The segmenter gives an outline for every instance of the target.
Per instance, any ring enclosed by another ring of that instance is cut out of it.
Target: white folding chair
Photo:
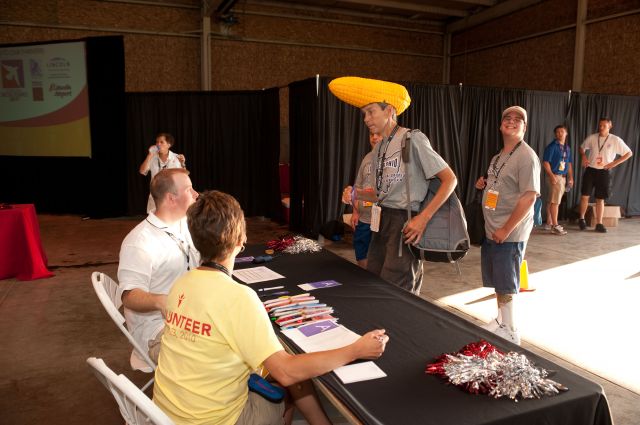
[[[154,372],[156,365],[148,355],[148,350],[144,350],[137,342],[125,326],[125,318],[120,311],[122,304],[121,296],[122,292],[117,283],[104,273],[98,272],[93,272],[91,276],[93,287],[101,303],[109,315],[129,341],[133,347],[130,359],[130,363],[133,370],[139,370],[148,373]],[[142,391],[146,390],[153,382],[153,377],[149,382],[142,387]]]
[[[145,425],[149,424],[158,425],[173,425],[172,420],[150,399],[125,376],[121,374],[117,375],[106,365],[102,359],[90,357],[87,361],[96,376],[102,383],[112,394],[116,401],[120,409],[121,414],[128,425]]]

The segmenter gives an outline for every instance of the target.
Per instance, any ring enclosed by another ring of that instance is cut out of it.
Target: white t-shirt
[[[621,138],[615,135],[611,134],[605,137],[599,136],[599,132],[588,136],[581,145],[581,147],[586,153],[589,163],[589,167],[597,169],[603,169],[605,165],[614,161],[617,155],[622,156],[631,151],[630,149]]]
[[[178,159],[177,154],[171,151],[168,152],[168,157],[166,162],[161,162],[161,161],[157,153],[155,153],[149,164],[149,170],[151,174],[152,179],[157,173],[163,169],[182,168],[182,165]]]
[[[137,289],[156,294],[168,294],[175,280],[187,271],[187,264],[192,269],[198,267],[200,260],[200,256],[193,244],[187,226],[186,217],[169,227],[152,212],[147,218],[136,226],[126,237],[121,246],[118,271],[118,280],[122,291]],[[163,326],[163,319],[160,311],[140,313],[125,308],[124,312],[128,329],[143,349],[148,347],[148,342],[156,336]]]

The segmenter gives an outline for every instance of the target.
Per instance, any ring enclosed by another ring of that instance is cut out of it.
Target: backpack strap
[[[408,224],[411,219],[410,181],[408,164],[410,163],[411,143],[411,136],[412,130],[408,129],[405,133],[401,142],[401,155],[402,161],[405,165],[405,174],[404,176],[406,192],[407,202],[407,220],[406,224]],[[402,233],[400,236],[399,246],[398,257],[402,257],[402,253],[403,243],[404,243]]]

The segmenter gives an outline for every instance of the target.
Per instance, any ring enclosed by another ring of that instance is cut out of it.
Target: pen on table
[[[276,287],[271,287],[263,288],[256,290],[259,292],[267,291],[279,289],[283,289],[285,287],[283,286],[274,286]]]
[[[284,295],[289,294],[289,291],[282,291],[278,292],[266,294],[259,295],[259,298],[261,298],[273,296]]]

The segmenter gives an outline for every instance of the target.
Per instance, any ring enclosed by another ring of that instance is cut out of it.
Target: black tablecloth
[[[316,298],[334,307],[340,323],[359,334],[378,328],[385,328],[390,339],[383,356],[374,362],[389,376],[385,378],[344,385],[332,372],[319,378],[365,424],[499,424],[538,425],[542,424],[575,425],[608,425],[612,423],[608,405],[602,387],[552,362],[510,343],[435,305],[383,281],[378,277],[323,249],[318,253],[283,255],[264,265],[286,277],[286,278],[249,285],[255,289],[283,285],[293,294],[304,292],[295,285],[303,283],[332,279],[341,282],[341,286],[312,291]],[[503,350],[523,352],[535,364],[555,373],[552,378],[570,389],[556,396],[516,402],[509,399],[495,399],[485,395],[472,395],[446,383],[438,377],[425,374],[425,366],[442,353],[457,351],[465,345],[483,338]],[[263,247],[251,246],[241,255],[260,255]],[[425,277],[425,285],[439,285],[437,281],[429,280],[428,271]],[[256,264],[238,264],[236,268],[256,267]]]

